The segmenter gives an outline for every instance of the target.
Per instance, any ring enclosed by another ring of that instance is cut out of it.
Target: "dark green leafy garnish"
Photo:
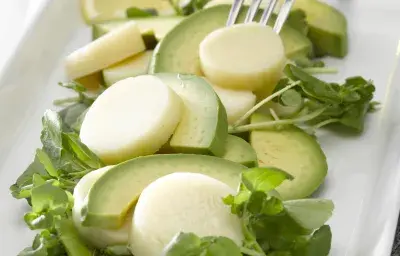
[[[30,229],[39,231],[31,247],[25,249],[20,255],[30,255],[34,256],[51,255],[65,255],[65,251],[71,256],[78,256],[93,255],[91,251],[82,243],[75,230],[71,221],[71,213],[73,205],[73,201],[72,192],[78,181],[86,174],[96,169],[103,167],[104,165],[97,156],[86,147],[79,139],[78,134],[71,132],[67,132],[63,129],[64,125],[58,113],[48,110],[45,113],[42,119],[43,128],[41,134],[41,140],[43,147],[36,150],[36,154],[34,160],[25,171],[10,188],[13,196],[18,199],[26,198],[31,206],[31,211],[25,214],[24,219]]]
[[[284,125],[304,123],[310,125],[312,130],[334,123],[347,127],[358,132],[363,132],[366,114],[375,110],[378,103],[372,101],[375,91],[375,87],[372,82],[359,76],[347,78],[343,84],[329,83],[323,81],[313,76],[301,68],[291,64],[288,64],[285,69],[286,78],[281,79],[277,85],[274,93],[259,103],[234,124],[229,131],[233,133]],[[239,124],[262,106],[271,101],[273,101],[284,107],[302,107],[302,109],[288,119],[281,119],[257,124],[241,125]]]

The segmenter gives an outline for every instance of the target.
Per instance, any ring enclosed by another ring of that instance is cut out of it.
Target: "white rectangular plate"
[[[367,256],[372,255],[385,256],[390,254],[400,203],[400,132],[400,105],[398,101],[400,97],[400,64],[396,54],[400,31],[400,2],[393,0],[374,1],[370,0],[333,0],[329,2],[343,11],[348,19],[350,38],[350,51],[345,60],[328,60],[329,65],[339,67],[339,75],[323,77],[333,81],[339,81],[349,76],[361,75],[374,81],[377,88],[375,99],[383,103],[383,108],[378,112],[369,116],[365,132],[360,136],[346,135],[324,130],[317,135],[328,158],[329,172],[326,182],[318,192],[318,196],[332,199],[337,207],[330,222],[333,233],[333,239],[331,255],[340,256]],[[11,197],[8,188],[32,160],[35,149],[40,146],[41,117],[46,108],[53,108],[51,100],[66,96],[66,91],[58,87],[57,82],[65,80],[63,61],[67,54],[91,40],[91,29],[82,22],[77,0],[45,0],[33,21],[26,31],[15,53],[4,70],[0,82],[0,241],[1,255],[15,255],[25,247],[31,244],[33,233],[28,230],[23,221],[23,215],[27,208],[24,200],[18,201]]]

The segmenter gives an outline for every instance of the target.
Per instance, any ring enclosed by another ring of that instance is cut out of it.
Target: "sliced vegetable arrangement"
[[[78,97],[56,100],[57,105],[70,104],[58,111],[47,110],[42,118],[41,148],[37,149],[34,161],[10,188],[13,196],[18,199],[25,199],[32,209],[23,217],[29,228],[38,232],[31,246],[23,250],[19,255],[46,256],[60,255],[77,256],[101,255],[170,256],[236,256],[326,256],[330,253],[332,236],[328,222],[334,211],[332,200],[311,198],[313,194],[325,180],[328,172],[326,157],[315,136],[315,130],[333,124],[363,133],[366,114],[376,109],[373,99],[375,88],[373,82],[358,76],[347,78],[342,84],[322,81],[312,73],[332,73],[317,56],[346,57],[348,40],[346,19],[338,10],[317,0],[298,0],[281,32],[277,34],[269,27],[254,23],[225,26],[231,0],[201,1],[159,1],[119,0],[112,3],[104,0],[82,0],[83,16],[93,28],[93,41],[67,56],[65,66],[70,81],[59,85],[78,93]],[[248,7],[244,7],[239,15],[239,23],[244,20]],[[262,9],[255,18],[261,17]]]

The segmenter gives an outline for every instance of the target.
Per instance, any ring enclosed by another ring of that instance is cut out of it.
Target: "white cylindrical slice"
[[[255,91],[262,90],[263,92],[267,89],[272,92],[277,82],[282,77],[282,71],[286,62],[284,47],[281,38],[268,26],[264,26],[257,23],[248,23],[246,24],[239,24],[219,29],[212,32],[201,42],[199,52],[201,67],[204,74],[211,82],[221,87],[230,89]]]
[[[158,151],[168,140],[174,131],[181,118],[182,111],[181,106],[181,100],[174,91],[157,77],[149,75],[144,75],[133,78],[127,78],[116,83],[100,95],[89,109],[81,126],[80,135],[81,140],[107,164],[115,164],[138,156],[149,155]]]
[[[87,227],[82,226],[81,221],[81,211],[84,204],[85,199],[89,191],[95,182],[105,173],[114,166],[107,166],[100,169],[93,171],[86,175],[79,181],[74,190],[73,196],[74,198],[74,206],[72,211],[72,215],[74,224],[82,238],[92,245],[97,248],[104,248],[108,246],[117,245],[123,245],[128,243],[129,230],[130,230],[132,218],[128,217],[125,223],[120,229],[116,230],[111,230],[103,229],[99,228]]]
[[[111,65],[144,51],[146,48],[141,33],[137,24],[133,20],[116,29],[79,49],[69,55],[66,59],[66,71],[69,78],[74,79],[82,77],[103,69]]]
[[[214,90],[217,94],[224,106],[226,110],[228,119],[228,124],[232,125],[248,111],[255,105],[256,99],[255,94],[250,91],[238,90],[234,90],[223,88],[217,86],[213,86]]]
[[[196,173],[173,173],[160,178],[155,181],[145,188],[140,197],[136,206],[133,218],[130,239],[130,249],[135,256],[157,256],[162,255],[163,249],[178,232],[192,232],[201,237],[208,236],[224,236],[229,238],[241,246],[243,237],[239,218],[235,215],[231,214],[229,207],[223,203],[222,198],[230,194],[236,193],[229,186],[217,180],[205,175]]]

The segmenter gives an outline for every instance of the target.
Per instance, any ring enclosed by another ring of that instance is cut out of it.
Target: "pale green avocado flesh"
[[[200,43],[208,34],[217,29],[225,26],[230,9],[230,5],[219,5],[205,9],[193,14],[184,20],[171,30],[157,46],[154,53],[150,66],[149,72],[154,73],[167,72],[193,74],[202,75],[200,66],[198,53]],[[298,56],[310,56],[312,53],[312,45],[308,38],[300,32],[292,28],[288,25],[285,25],[280,33],[285,49],[287,58],[294,58]],[[243,22],[249,7],[244,6],[239,15],[237,23]],[[260,10],[256,17],[257,21],[261,16],[262,10]],[[274,22],[272,17],[271,22]]]
[[[247,167],[221,158],[203,155],[185,154],[171,154],[169,155],[155,155],[140,157],[124,162],[114,167],[104,174],[100,179],[95,182],[88,195],[87,199],[87,203],[82,212],[84,226],[93,226],[111,229],[116,229],[122,225],[129,211],[135,204],[144,188],[157,179],[163,176],[176,172],[188,172],[205,174],[227,184],[235,191],[240,183],[240,175]]]
[[[278,130],[273,128],[269,129],[252,131],[250,135],[250,142],[257,154],[259,166],[270,166],[279,168],[291,174],[295,178],[291,181],[285,181],[276,189],[284,200],[299,199],[308,197],[322,184],[327,174],[327,163],[325,155],[317,141],[311,136],[299,128],[294,126],[288,126]],[[255,123],[272,120],[269,117],[256,113],[251,118],[251,123]]]
[[[228,132],[228,127],[226,110],[211,86],[204,78],[193,75],[186,75],[166,73],[160,73],[155,75],[173,89],[179,95],[182,100],[184,107],[183,117],[174,132],[169,142],[169,146],[174,152],[179,153],[211,154],[218,156],[222,156],[225,151],[225,143]]]
[[[347,22],[345,16],[339,11],[326,3],[316,0],[296,0],[294,6],[294,10],[299,9],[305,12],[307,22],[309,26],[308,36],[313,43],[315,55],[320,57],[323,56],[328,55],[336,57],[346,57],[348,50],[348,45]]]
[[[232,135],[228,135],[225,145],[225,152],[222,158],[228,160],[244,165],[251,168],[252,167],[256,167],[258,164],[257,159],[257,155],[255,151],[250,144],[243,139],[239,137]]]

